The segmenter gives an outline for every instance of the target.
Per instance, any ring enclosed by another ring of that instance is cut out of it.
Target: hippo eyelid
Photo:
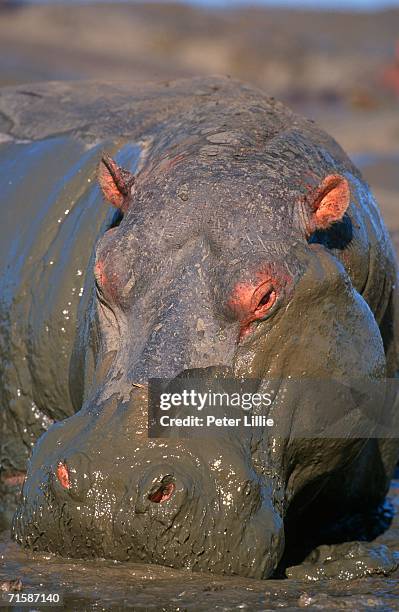
[[[275,290],[276,295],[274,301],[269,308],[265,310],[266,311],[259,316],[252,317],[248,320],[243,322],[242,325],[239,339],[239,343],[242,345],[252,342],[257,336],[261,332],[262,326],[261,324],[272,318],[279,309],[283,301],[284,293],[280,293]],[[254,314],[257,313],[255,309]]]
[[[266,321],[270,319],[274,316],[276,312],[279,308],[282,302],[282,300],[278,295],[274,302],[267,311],[266,311],[260,316],[253,321],[254,325],[259,324]]]
[[[253,311],[255,317],[252,322],[255,323],[265,321],[272,317],[281,304],[284,296],[283,292],[277,291],[275,287],[272,285],[265,290],[262,296],[255,301],[256,306]],[[271,303],[267,306],[267,301],[268,295]],[[264,312],[262,312],[262,307],[265,305]]]
[[[271,286],[266,289],[254,310],[254,314],[258,313],[262,313],[262,309],[265,312],[262,314],[268,314],[271,310],[275,304],[278,298],[277,290],[272,286]]]

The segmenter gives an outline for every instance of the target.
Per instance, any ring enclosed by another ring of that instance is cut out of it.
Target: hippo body
[[[1,145],[4,221],[2,226],[0,323],[2,418],[2,485],[6,512],[12,508],[12,495],[23,476],[32,446],[36,442],[13,525],[13,537],[25,547],[79,557],[97,556],[259,577],[270,577],[284,553],[284,523],[305,514],[335,521],[339,514],[374,508],[384,499],[399,452],[397,440],[353,437],[305,439],[294,434],[298,423],[318,418],[327,407],[305,398],[293,400],[282,382],[269,414],[288,424],[290,436],[266,436],[259,430],[207,439],[148,439],[146,386],[149,379],[199,376],[211,381],[227,370],[233,378],[275,379],[360,380],[366,384],[395,378],[398,370],[397,270],[391,242],[376,204],[361,175],[335,141],[309,121],[257,91],[228,79],[215,78],[142,85],[51,84],[0,91],[0,113],[8,136]],[[340,409],[355,422],[355,407],[346,399]],[[116,208],[103,205],[97,175],[105,198]]]

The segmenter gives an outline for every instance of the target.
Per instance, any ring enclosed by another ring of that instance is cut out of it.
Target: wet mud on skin
[[[86,561],[72,561],[49,554],[28,553],[11,541],[7,532],[3,532],[0,539],[0,586],[6,581],[21,579],[23,592],[36,589],[61,592],[64,596],[64,608],[72,610],[147,609],[174,611],[181,610],[237,610],[300,609],[304,608],[324,610],[398,610],[399,592],[399,569],[387,576],[382,575],[350,580],[315,580],[305,578],[309,566],[302,565],[289,572],[305,576],[300,579],[291,578],[280,580],[272,579],[263,581],[234,577],[225,577],[179,570],[153,565],[116,563],[102,560]],[[395,554],[399,549],[399,480],[393,480],[388,499],[396,512],[389,529],[372,542],[377,546],[384,545]]]

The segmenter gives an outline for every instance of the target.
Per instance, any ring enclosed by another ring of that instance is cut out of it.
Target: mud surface
[[[27,553],[9,540],[8,533],[4,532],[0,540],[0,585],[6,581],[21,579],[23,592],[39,590],[62,592],[64,599],[64,608],[71,610],[148,609],[173,611],[184,610],[249,610],[298,609],[307,608],[317,610],[397,610],[399,603],[399,569],[387,577],[383,575],[351,580],[321,580],[316,582],[310,578],[260,581],[235,577],[228,578],[176,570],[153,565],[123,564],[106,561],[71,561],[50,555]],[[373,546],[384,545],[395,554],[399,549],[399,480],[393,480],[389,496],[389,502],[396,513],[389,529],[373,542]],[[306,573],[310,566],[303,566],[292,571],[296,575]]]

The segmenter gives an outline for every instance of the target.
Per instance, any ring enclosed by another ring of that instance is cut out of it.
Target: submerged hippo
[[[4,89],[0,95],[0,112],[7,134],[0,148],[2,168],[2,272],[0,309],[3,491],[23,479],[27,457],[37,437],[13,525],[13,537],[24,547],[75,557],[105,557],[262,578],[272,575],[283,555],[285,523],[301,519],[335,521],[341,514],[373,509],[383,500],[398,456],[397,440],[350,435],[351,425],[359,422],[355,393],[331,398],[287,393],[286,380],[361,381],[365,386],[394,378],[398,370],[397,273],[392,246],[375,201],[360,174],[334,140],[310,122],[257,91],[228,79],[210,78],[155,85],[56,84]],[[204,377],[209,384],[227,371],[232,378],[280,381],[269,410],[277,425],[272,436],[259,427],[240,433],[226,429],[221,436],[160,439],[147,436],[147,382],[152,378]],[[296,436],[302,423],[323,423],[332,405],[347,422],[348,436]],[[113,208],[103,205],[100,191]],[[286,435],[278,435],[283,422]]]

